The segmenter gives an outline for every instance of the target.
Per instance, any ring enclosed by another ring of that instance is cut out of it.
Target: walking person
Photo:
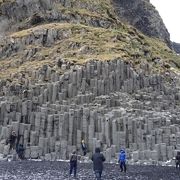
[[[81,141],[81,146],[83,153],[84,157],[87,153],[87,146],[84,140]]]
[[[77,166],[77,154],[75,150],[74,150],[70,157],[70,175],[69,173],[70,177],[74,169],[74,178],[76,178]]]
[[[124,171],[125,173],[127,169],[126,166],[126,154],[124,150],[122,149],[121,149],[119,154],[119,158],[118,161],[120,165],[120,169],[122,173]]]
[[[179,167],[180,169],[180,152],[178,150],[176,157],[176,168],[178,168]]]
[[[103,163],[105,160],[105,159],[104,155],[100,153],[100,148],[96,148],[95,151],[95,152],[92,157],[93,164],[93,168],[95,175],[95,176],[97,180],[101,180],[101,177],[103,169]]]

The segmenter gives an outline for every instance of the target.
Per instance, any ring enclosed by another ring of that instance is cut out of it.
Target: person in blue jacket
[[[124,150],[122,149],[121,148],[119,155],[119,157],[118,161],[120,165],[121,172],[123,172],[123,169],[125,173],[126,171],[126,154]]]

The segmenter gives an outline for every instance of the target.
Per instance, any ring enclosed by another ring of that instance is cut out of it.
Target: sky
[[[153,5],[155,6],[162,18],[170,34],[171,41],[177,42],[180,43],[180,20],[179,22],[180,14],[180,0],[150,0]]]

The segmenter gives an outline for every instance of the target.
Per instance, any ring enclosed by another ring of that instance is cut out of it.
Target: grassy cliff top
[[[92,21],[96,21],[96,18],[107,20],[111,19],[114,26],[110,26],[109,28],[99,27],[95,27],[81,21],[80,23],[68,22],[54,22],[50,23],[46,22],[41,23],[27,29],[10,33],[6,37],[16,42],[22,42],[32,39],[32,43],[30,44],[25,43],[23,47],[15,53],[11,54],[7,57],[0,59],[0,79],[8,78],[12,73],[27,72],[32,71],[32,69],[37,69],[41,67],[45,64],[48,64],[55,69],[57,69],[56,62],[57,57],[61,57],[66,61],[72,62],[76,64],[83,64],[90,60],[94,59],[103,61],[118,58],[120,58],[132,64],[135,68],[139,68],[142,63],[149,63],[151,66],[153,71],[160,72],[168,70],[172,67],[177,71],[179,71],[180,65],[180,57],[167,47],[167,45],[159,39],[147,37],[131,26],[122,24],[115,15],[110,0],[102,1],[104,0],[80,0],[76,1],[72,0],[70,5],[66,6],[61,4],[58,4],[53,8],[65,15],[70,14],[83,16],[88,15],[86,18],[88,18]],[[35,41],[39,38],[40,39],[45,31],[49,33],[50,32],[57,34],[63,34],[63,38],[54,38],[53,42],[48,45],[44,45],[41,41]],[[30,58],[26,59],[24,54],[35,50],[35,52]]]

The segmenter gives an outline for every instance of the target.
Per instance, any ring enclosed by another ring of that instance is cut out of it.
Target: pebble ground
[[[68,174],[69,170],[69,163],[65,162],[56,162],[40,161],[42,162],[34,161],[14,161],[8,162],[0,162],[0,180],[64,180],[73,179],[73,177],[69,178]],[[128,166],[127,174],[120,172],[118,164],[104,164],[104,170],[102,180],[180,180],[180,169],[177,169],[174,167],[148,166],[138,166],[136,165],[132,166]],[[92,169],[92,164],[88,163],[79,163],[78,166],[77,179],[82,180],[94,180],[94,175]]]

